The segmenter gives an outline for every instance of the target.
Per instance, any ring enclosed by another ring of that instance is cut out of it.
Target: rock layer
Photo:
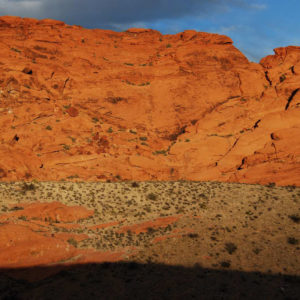
[[[0,181],[24,180],[83,180],[87,181],[124,180],[207,180],[243,182],[264,184],[273,182],[279,185],[300,185],[300,179],[300,47],[275,48],[275,55],[264,58],[259,64],[250,62],[233,44],[229,37],[188,30],[174,35],[163,35],[156,30],[132,28],[123,33],[106,30],[88,30],[78,26],[70,26],[55,20],[39,20],[14,17],[0,17],[1,56],[0,61],[0,122],[2,130],[0,138]]]
[[[77,242],[83,241],[90,238],[87,234],[79,234],[75,232],[71,233],[66,231],[74,228],[76,229],[80,228],[78,221],[86,219],[93,216],[94,212],[81,206],[76,206],[70,207],[57,202],[47,203],[39,203],[19,204],[12,205],[9,212],[0,215],[0,246],[2,250],[0,256],[0,267],[10,269],[56,264],[56,265],[94,262],[113,261],[121,260],[124,254],[124,250],[117,252],[104,252],[87,249],[76,249]],[[56,232],[60,229],[65,232]],[[36,280],[36,277],[31,278],[28,279]],[[47,272],[43,276],[49,276]],[[42,274],[38,274],[39,279]]]

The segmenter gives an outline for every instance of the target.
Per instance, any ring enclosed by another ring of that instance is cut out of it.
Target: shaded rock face
[[[60,21],[25,19],[14,17],[1,17],[0,22],[1,55],[0,60],[0,124],[2,130],[0,148],[0,180],[47,180],[76,179],[92,181],[104,180],[206,180],[229,181],[266,184],[272,182],[281,185],[300,185],[300,47],[275,48],[275,55],[264,58],[259,64],[249,62],[243,54],[233,46],[231,39],[221,35],[198,32],[189,30],[175,35],[163,35],[154,30],[133,28],[123,33],[106,30],[87,30],[78,26],[69,26]]]

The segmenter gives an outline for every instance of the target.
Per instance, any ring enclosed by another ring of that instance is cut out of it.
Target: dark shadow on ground
[[[300,276],[262,274],[255,272],[250,273],[237,271],[207,269],[197,266],[190,268],[178,266],[171,266],[151,263],[147,264],[140,264],[133,262],[90,264],[65,267],[32,268],[15,270],[0,270],[0,299],[101,299],[223,299],[300,299]],[[22,278],[42,278],[46,274],[59,271],[49,277],[32,282],[22,279],[15,279],[21,275]]]

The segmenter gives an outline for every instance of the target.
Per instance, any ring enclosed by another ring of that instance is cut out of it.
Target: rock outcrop
[[[266,184],[272,182],[281,185],[300,185],[300,47],[275,48],[275,55],[264,58],[259,64],[250,62],[234,45],[230,37],[187,30],[175,35],[163,35],[156,30],[131,28],[125,32],[115,32],[107,30],[88,30],[78,26],[70,26],[55,20],[39,20],[14,17],[0,17],[0,123],[1,127],[0,162],[0,181],[31,180],[79,180],[90,181],[123,180],[200,180],[229,181]]]

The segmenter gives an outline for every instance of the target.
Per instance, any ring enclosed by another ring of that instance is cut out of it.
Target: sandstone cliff
[[[230,37],[187,30],[175,35],[163,35],[157,31],[148,29],[130,29],[125,32],[115,32],[107,30],[88,30],[78,26],[69,26],[60,21],[27,19],[15,17],[0,17],[0,43],[1,47],[0,66],[0,181],[29,180],[81,180],[90,181],[123,180],[205,180],[242,182],[263,184],[274,182],[279,185],[300,185],[300,47],[275,48],[275,55],[263,58],[259,64],[251,62],[235,47]]]

